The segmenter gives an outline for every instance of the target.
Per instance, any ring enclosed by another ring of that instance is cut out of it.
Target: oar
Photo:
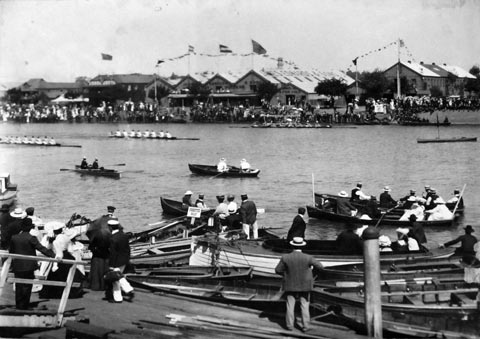
[[[126,164],[124,163],[118,163],[120,164],[116,164],[104,165],[107,166],[126,166]]]
[[[216,178],[216,177],[221,175],[226,172],[221,172],[209,178],[211,179]]]
[[[385,216],[391,211],[399,206],[398,203],[397,205],[387,210],[383,213],[382,214],[378,220],[374,227],[377,228],[382,220],[384,216]]]
[[[465,189],[466,188],[466,184],[464,184],[464,185],[461,192],[459,196],[459,198],[456,203],[453,211],[453,216],[455,219],[455,213],[462,197]]]
[[[74,171],[74,169],[61,168],[60,171]]]
[[[73,147],[80,148],[83,146],[81,145],[77,145],[63,144],[59,144],[60,147]]]

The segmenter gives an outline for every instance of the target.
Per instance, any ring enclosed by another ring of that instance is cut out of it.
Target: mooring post
[[[376,227],[371,227],[371,226],[364,230],[362,237],[364,240],[364,272],[365,300],[365,322],[368,336],[379,339],[383,338],[382,323],[381,297],[380,274],[380,258],[378,241],[379,233]]]

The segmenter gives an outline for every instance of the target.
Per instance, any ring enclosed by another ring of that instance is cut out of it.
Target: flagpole
[[[400,78],[400,41],[401,41],[399,37],[397,44],[398,50],[398,54],[397,71],[397,100],[400,100],[401,93]]]
[[[355,83],[356,95],[357,100],[358,98],[358,70],[357,61],[355,64]]]
[[[154,91],[155,103],[158,104],[157,95],[157,82],[156,82],[158,67],[158,62],[157,65],[155,67],[156,69],[154,75]]]

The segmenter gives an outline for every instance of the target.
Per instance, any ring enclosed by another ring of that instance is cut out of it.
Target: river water
[[[259,208],[265,208],[266,213],[259,216],[259,225],[277,228],[276,232],[281,235],[286,234],[298,207],[312,203],[312,188],[317,192],[336,193],[342,190],[349,192],[357,181],[362,181],[365,194],[379,195],[386,184],[392,188],[392,196],[397,199],[415,188],[420,195],[425,184],[432,185],[445,200],[450,198],[454,189],[466,186],[464,197],[467,210],[458,225],[448,228],[426,229],[428,242],[443,242],[463,232],[463,226],[471,223],[480,234],[480,183],[479,179],[480,149],[479,142],[417,144],[416,138],[437,137],[437,127],[379,126],[335,126],[330,129],[256,129],[241,125],[213,124],[71,124],[67,123],[47,124],[16,124],[11,122],[0,124],[0,136],[53,136],[59,143],[83,145],[81,148],[0,145],[0,172],[10,172],[12,182],[17,183],[20,190],[17,205],[24,208],[34,206],[37,214],[45,220],[67,220],[75,212],[93,219],[105,213],[107,204],[117,206],[116,214],[127,231],[139,231],[147,228],[149,224],[163,219],[159,196],[180,200],[186,190],[193,190],[195,200],[199,193],[203,193],[208,206],[215,206],[215,195],[233,193],[239,203],[241,194],[247,193]],[[254,168],[261,168],[259,178],[217,178],[197,176],[190,173],[187,163],[214,164],[223,156],[229,164],[236,165],[245,157]],[[101,166],[126,163],[117,169],[124,171],[120,180],[100,177],[81,176],[77,173],[59,170],[80,163],[84,155],[90,163],[97,157]],[[108,132],[117,130],[168,130],[173,135],[178,137],[201,138],[197,141],[131,140],[107,138]],[[342,225],[309,218],[306,238],[334,239],[341,229]],[[441,137],[480,136],[480,125],[453,125],[440,130]],[[395,237],[395,229],[384,226],[380,232]]]

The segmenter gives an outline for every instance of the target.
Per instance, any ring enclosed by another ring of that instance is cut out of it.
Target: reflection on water
[[[280,234],[286,233],[298,207],[312,202],[312,191],[334,193],[345,189],[348,193],[357,181],[362,181],[365,193],[379,196],[384,185],[389,185],[395,199],[405,195],[413,188],[420,194],[425,183],[435,187],[444,199],[450,198],[454,189],[467,185],[464,196],[467,207],[465,215],[458,226],[451,229],[426,229],[428,240],[442,242],[464,231],[462,227],[468,223],[474,225],[479,232],[480,205],[478,170],[480,164],[478,143],[416,144],[417,137],[436,137],[435,127],[361,126],[353,128],[309,129],[256,129],[237,126],[207,124],[170,125],[58,124],[25,124],[3,123],[0,127],[0,135],[52,136],[59,142],[67,144],[81,144],[83,148],[52,148],[0,145],[0,170],[11,174],[12,181],[18,184],[20,190],[18,204],[22,207],[35,206],[38,214],[45,219],[67,220],[74,212],[93,218],[106,213],[106,206],[111,204],[117,207],[117,215],[128,230],[138,231],[163,218],[159,200],[160,195],[179,200],[186,189],[194,191],[194,198],[202,192],[208,205],[215,206],[215,195],[233,193],[239,202],[241,193],[245,193],[267,212],[259,217],[261,225],[278,228]],[[191,175],[187,163],[214,164],[224,156],[229,164],[238,165],[242,157],[261,170],[259,178],[214,178]],[[102,167],[125,162],[122,180],[84,176],[67,171],[61,172],[59,168],[71,168],[80,161],[84,155],[91,162],[97,156]],[[145,129],[168,130],[176,137],[199,137],[200,141],[128,140],[106,138],[109,132],[115,130]],[[312,219],[308,223],[307,237],[335,238],[343,225]],[[480,126],[452,126],[442,130],[442,137],[459,136],[479,136]],[[394,228],[385,228],[381,232],[394,236]]]

